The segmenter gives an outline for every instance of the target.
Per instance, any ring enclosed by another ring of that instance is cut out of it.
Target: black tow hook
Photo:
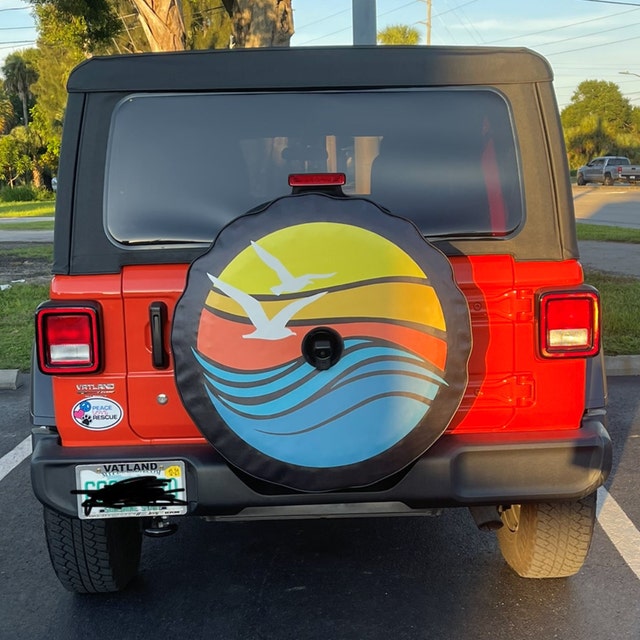
[[[146,536],[156,538],[169,536],[174,534],[178,529],[178,525],[170,522],[166,516],[159,516],[157,517],[152,517],[143,531]]]
[[[327,370],[338,362],[342,354],[344,348],[344,344],[342,338],[335,330],[325,327],[318,327],[306,334],[302,342],[302,354],[307,362],[320,371]]]

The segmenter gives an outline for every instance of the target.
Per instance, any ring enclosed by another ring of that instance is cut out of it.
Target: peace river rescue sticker
[[[120,405],[115,401],[103,396],[85,398],[75,404],[72,410],[72,417],[75,423],[83,428],[98,431],[112,428],[119,424],[123,416],[123,411]]]

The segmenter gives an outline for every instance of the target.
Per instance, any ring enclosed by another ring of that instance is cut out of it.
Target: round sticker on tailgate
[[[75,423],[81,427],[91,430],[105,430],[115,427],[122,419],[123,415],[123,411],[120,405],[115,401],[104,397],[98,396],[83,399],[74,405],[72,412],[72,417]]]

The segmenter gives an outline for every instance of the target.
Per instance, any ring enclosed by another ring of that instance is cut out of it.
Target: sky
[[[640,106],[640,77],[619,73],[626,71],[640,76],[640,43],[640,0],[431,0],[432,9],[431,30],[431,43],[435,45],[510,46],[530,48],[547,57],[554,71],[556,95],[561,108],[567,105],[579,83],[587,78],[615,82],[633,105]],[[348,45],[352,43],[352,2],[365,0],[292,0],[295,32],[291,42],[292,46],[315,46]],[[0,65],[7,54],[13,50],[33,46],[36,36],[30,5],[22,0],[0,0]],[[376,0],[377,30],[396,24],[410,25],[419,30],[422,44],[426,42],[427,0]]]

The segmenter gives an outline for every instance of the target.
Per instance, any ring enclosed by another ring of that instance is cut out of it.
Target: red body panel
[[[149,307],[152,302],[165,302],[168,312],[167,325],[164,329],[165,349],[170,354],[170,338],[173,309],[184,288],[188,265],[125,267],[120,275],[58,276],[52,281],[51,297],[53,301],[97,301],[101,308],[104,357],[105,366],[99,374],[54,376],[54,397],[58,428],[65,446],[133,445],[154,442],[166,444],[204,441],[184,408],[174,381],[173,357],[165,370],[152,367]],[[573,288],[583,283],[582,269],[575,260],[558,263],[515,262],[511,256],[451,257],[456,280],[468,301],[473,333],[473,348],[469,364],[469,384],[458,412],[448,430],[468,433],[494,431],[540,431],[578,428],[583,413],[586,363],[583,358],[551,360],[539,356],[537,345],[536,295],[543,282],[545,288]],[[103,395],[123,407],[123,419],[113,428],[97,431],[82,428],[73,420],[72,409],[84,396]],[[562,395],[572,399],[562,403]]]

